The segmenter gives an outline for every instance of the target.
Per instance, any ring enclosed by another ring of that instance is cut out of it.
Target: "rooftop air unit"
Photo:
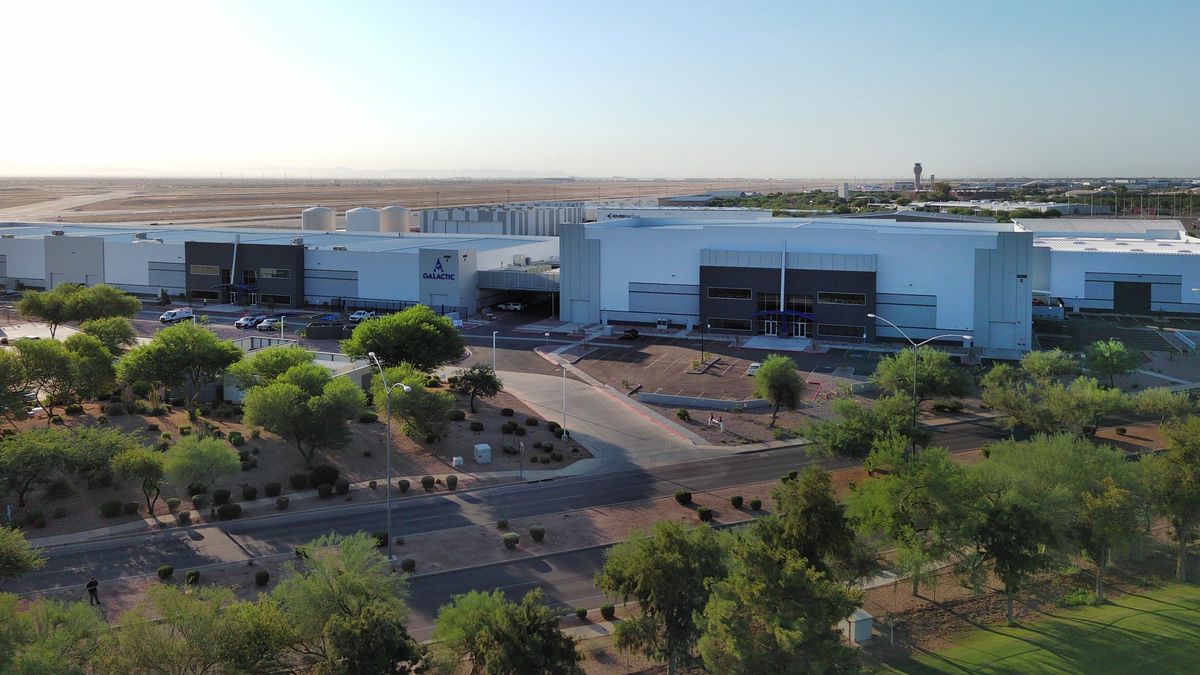
[[[291,244],[295,246],[302,246],[304,243],[304,239],[299,237],[291,239]]]
[[[143,232],[136,232],[138,233],[134,233],[133,238],[136,239],[146,239],[147,237],[147,233]]]
[[[50,234],[52,235],[50,236],[64,236],[66,231],[62,230],[52,230]]]
[[[336,245],[332,247],[333,252],[334,251],[346,251],[348,250],[346,246],[342,245]]]

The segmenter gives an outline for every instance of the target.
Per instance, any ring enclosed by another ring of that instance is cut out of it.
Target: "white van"
[[[161,323],[176,323],[193,319],[193,310],[190,308],[182,308],[165,311],[159,318]]]

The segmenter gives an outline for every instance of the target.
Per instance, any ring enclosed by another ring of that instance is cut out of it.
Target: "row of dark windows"
[[[866,305],[866,295],[862,293],[832,292],[818,292],[816,300],[819,304]],[[755,300],[755,293],[749,288],[716,287],[710,286],[707,290],[708,299],[731,300]],[[785,298],[785,309],[792,311],[811,312],[813,297],[807,294],[789,294]],[[765,310],[778,309],[780,297],[778,293],[760,292],[757,295],[757,306],[760,311]]]
[[[864,327],[859,325],[825,324],[816,324],[816,335],[824,337],[832,337],[863,338],[866,332]],[[711,317],[706,320],[707,327],[711,330],[721,330],[750,332],[754,330],[754,324],[752,319],[739,319],[731,318]]]

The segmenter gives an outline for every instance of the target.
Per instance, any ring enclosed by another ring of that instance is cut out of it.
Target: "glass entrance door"
[[[758,333],[763,335],[774,336],[778,335],[779,329],[779,321],[774,318],[764,318],[759,321],[759,328]]]

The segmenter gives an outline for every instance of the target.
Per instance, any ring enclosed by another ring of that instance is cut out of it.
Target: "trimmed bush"
[[[562,439],[565,433],[562,428],[557,428],[553,431],[553,435],[558,439]]]
[[[197,406],[196,411],[197,415],[202,416],[206,416],[210,414],[210,409],[206,406],[200,405],[202,406]]]
[[[425,475],[420,480],[422,487],[428,492],[433,491],[435,483],[435,479],[429,475]]]
[[[75,415],[83,413],[83,406],[79,404],[68,404],[64,409],[65,414],[71,415]]]
[[[534,463],[534,464],[542,462],[541,461],[541,457],[537,455],[531,455],[529,459],[530,463]]]
[[[109,403],[103,407],[104,414],[111,417],[116,416],[120,416],[125,414],[125,407],[119,403]]]
[[[713,519],[713,512],[711,508],[702,506],[697,509],[697,514],[699,518],[702,522],[711,522]]]
[[[497,522],[497,528],[503,530],[508,528],[508,519],[499,519]]]
[[[160,435],[161,440],[165,441],[169,441],[172,440],[172,435],[168,432],[162,432]]]
[[[431,444],[436,443],[438,439],[438,435],[431,433],[425,435],[424,441]]]
[[[252,501],[258,498],[258,487],[251,485],[246,485],[242,487],[242,501]]]
[[[605,604],[600,607],[600,611],[602,616],[605,620],[612,620],[615,616],[615,607],[611,604]]]
[[[513,417],[514,413],[513,409],[509,408],[502,408],[500,412],[501,415],[507,417]]]
[[[515,532],[508,532],[503,535],[502,539],[505,547],[511,550],[516,549],[520,542],[520,535]]]
[[[345,495],[349,492],[350,484],[348,480],[344,478],[338,478],[334,484],[334,490],[337,495]]]
[[[533,449],[541,449],[543,445],[541,441],[534,441],[532,445]]]
[[[458,477],[455,475],[448,475],[445,481],[448,490],[456,490],[458,483]]]
[[[402,494],[407,492],[410,486],[410,482],[406,479],[400,479],[397,483],[398,488]]]
[[[554,443],[550,442],[546,442],[542,444],[542,450],[547,453],[553,452],[554,448]]]
[[[378,414],[372,411],[367,411],[363,410],[358,416],[358,421],[361,423],[373,423],[377,422],[379,418]]]
[[[730,498],[730,503],[732,507],[736,509],[740,509],[743,505],[744,501],[742,495],[735,495]]]
[[[242,505],[235,503],[227,503],[216,507],[217,515],[220,520],[227,520],[234,519],[240,516],[242,509]]]
[[[165,500],[166,505],[170,513],[176,513],[181,503],[181,499],[172,497]]]
[[[506,434],[513,433],[517,426],[515,422],[510,421],[504,423],[501,427],[502,434]]]
[[[294,474],[289,477],[289,485],[295,490],[301,490],[307,488],[309,484],[308,475],[304,474]]]
[[[268,570],[258,570],[255,574],[255,584],[260,587],[266,586],[269,582],[270,578],[270,574]]]
[[[466,415],[465,411],[459,409],[455,409],[450,411],[449,416],[450,421],[462,421],[465,419]]]
[[[268,497],[278,497],[281,493],[281,485],[276,482],[265,483],[264,490],[264,494]]]
[[[692,501],[692,495],[689,491],[683,490],[678,490],[674,493],[674,497],[677,502],[682,505],[689,505]]]
[[[564,461],[564,454],[557,452],[552,452],[551,455],[551,459],[556,462],[560,462]]]
[[[191,517],[192,513],[189,509],[185,511],[182,511],[176,514],[177,523],[181,526],[186,526],[191,524]]]
[[[213,491],[212,495],[213,503],[218,506],[228,503],[231,497],[231,491],[228,489],[220,488]]]
[[[534,542],[543,542],[545,535],[545,528],[542,526],[532,526],[529,531],[530,535]]]
[[[518,450],[516,446],[510,443],[502,443],[502,452],[507,455],[514,455],[518,454]]]
[[[484,427],[483,423],[479,421],[472,421],[469,426],[470,430],[476,432],[483,431]]]
[[[409,573],[413,573],[416,568],[416,563],[415,559],[411,558],[404,558],[401,562],[401,568],[404,572]]]
[[[157,569],[157,575],[160,580],[165,581],[169,580],[173,576],[174,568],[168,564],[162,564]]]
[[[575,615],[579,621],[585,621],[587,618],[588,612],[587,608],[580,607],[575,610]]]
[[[46,524],[44,513],[39,509],[35,509],[30,511],[26,517],[28,524],[39,529],[44,528]]]
[[[240,447],[245,445],[246,441],[240,432],[233,431],[228,434],[228,439],[231,444],[236,447]]]
[[[254,462],[248,460],[244,460],[240,462],[240,470],[244,472],[251,470],[254,466]]]
[[[179,427],[179,432],[181,436],[186,436],[190,435],[193,429],[192,425],[183,425]]]
[[[761,510],[762,504],[761,499],[755,498],[750,501],[750,510],[757,511]]]
[[[251,430],[251,438],[254,439],[259,439],[261,435],[261,430],[257,428],[255,428]]]
[[[1128,429],[1124,426],[1117,426],[1119,427],[1115,427],[1115,430],[1118,435],[1126,435]]]
[[[386,531],[378,530],[373,532],[372,533],[372,537],[375,539],[377,547],[386,547],[388,540],[388,534]]]
[[[687,421],[691,420],[689,411],[685,408],[680,407],[676,410],[675,414],[678,419],[682,421]]]
[[[525,427],[519,427],[514,429],[515,436],[525,436],[527,432]]]
[[[552,421],[548,421],[546,426],[548,431],[552,432],[558,429],[562,427],[558,422]]]
[[[322,483],[317,486],[317,492],[319,497],[323,499],[330,499],[333,495],[333,486],[328,483]]]
[[[286,496],[280,496],[276,498],[276,506],[277,510],[286,510],[288,507],[290,502],[290,498]]]
[[[315,485],[328,484],[332,485],[336,482],[340,474],[337,468],[328,464],[321,464],[313,467],[309,474],[309,480],[310,484]]]
[[[122,508],[122,512],[126,515],[132,515],[138,513],[139,505],[139,501],[128,501],[123,504]]]
[[[208,495],[202,494],[196,494],[191,497],[192,506],[196,509],[203,509],[208,506],[208,502],[209,498]]]
[[[540,424],[540,419],[533,417],[528,417],[525,421],[526,426],[535,427]]]
[[[188,585],[197,585],[200,578],[200,574],[198,570],[189,570],[185,576],[185,580]]]

